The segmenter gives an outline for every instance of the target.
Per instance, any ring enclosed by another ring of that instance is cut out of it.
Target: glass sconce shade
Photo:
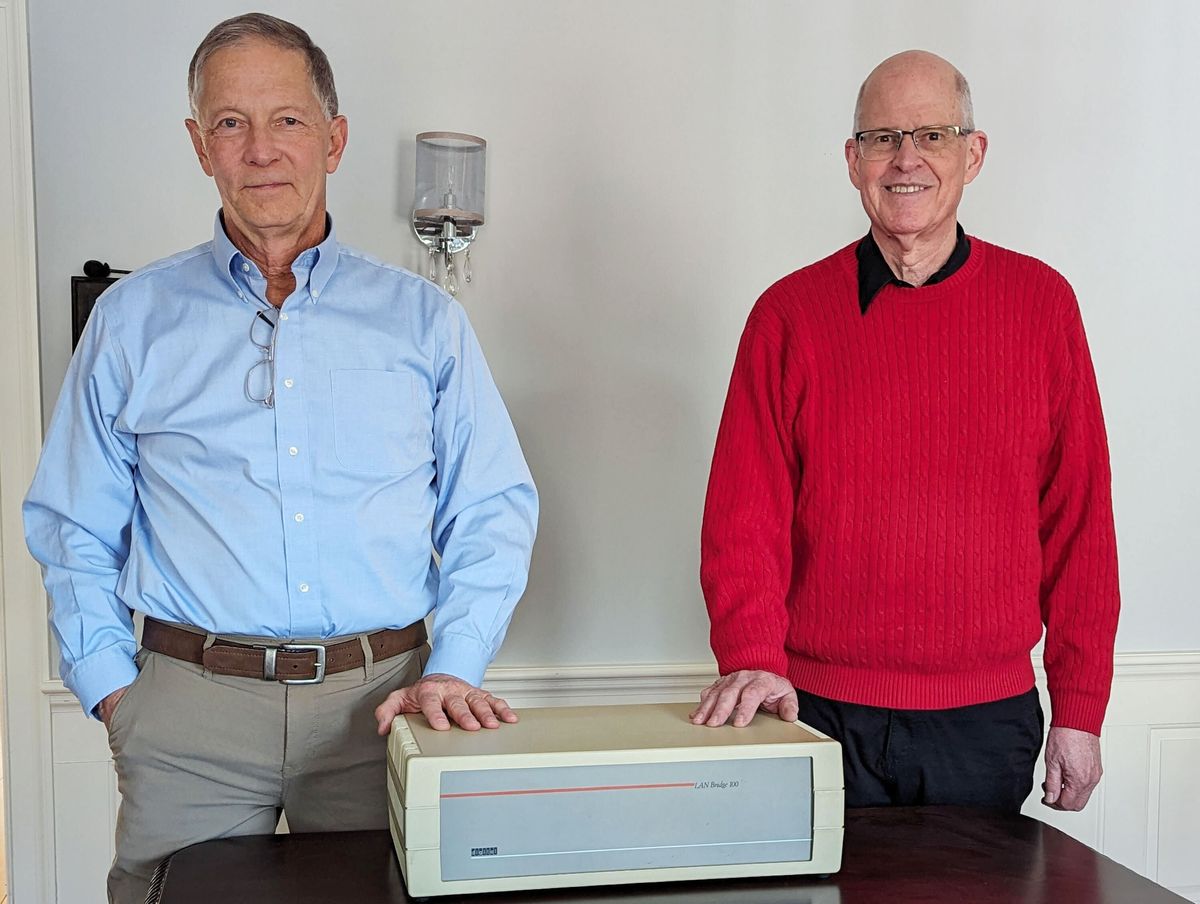
[[[459,228],[482,225],[484,221],[485,172],[486,141],[476,136],[452,132],[427,132],[416,135],[416,183],[414,199],[414,218],[424,222],[436,222],[439,232],[445,219],[453,219]]]

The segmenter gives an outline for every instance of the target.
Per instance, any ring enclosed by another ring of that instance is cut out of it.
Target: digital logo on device
[[[489,847],[477,847],[471,848],[471,858],[480,857],[498,856],[498,847],[494,846]]]

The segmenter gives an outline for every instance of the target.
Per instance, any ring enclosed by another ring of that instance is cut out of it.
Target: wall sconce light
[[[416,176],[412,221],[415,235],[428,249],[428,279],[439,284],[452,295],[457,295],[459,287],[453,256],[465,251],[463,273],[466,284],[472,281],[469,247],[484,222],[485,170],[486,141],[476,136],[454,132],[420,132],[416,137]],[[438,279],[439,257],[442,264],[442,279]]]

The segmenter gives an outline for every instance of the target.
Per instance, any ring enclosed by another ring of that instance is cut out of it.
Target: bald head
[[[960,118],[957,123],[943,123],[960,125],[969,130],[974,129],[973,108],[968,82],[959,70],[943,58],[925,51],[909,50],[887,58],[870,73],[860,88],[855,106],[853,132],[867,128],[894,127],[894,123],[864,122],[863,115],[879,106],[880,94],[896,92],[917,95],[941,94],[956,97]]]

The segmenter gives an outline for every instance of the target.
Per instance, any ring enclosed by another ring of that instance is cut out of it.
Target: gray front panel
[[[443,881],[577,872],[809,860],[812,848],[812,760],[807,757],[680,762],[443,772],[441,787],[441,865]]]

